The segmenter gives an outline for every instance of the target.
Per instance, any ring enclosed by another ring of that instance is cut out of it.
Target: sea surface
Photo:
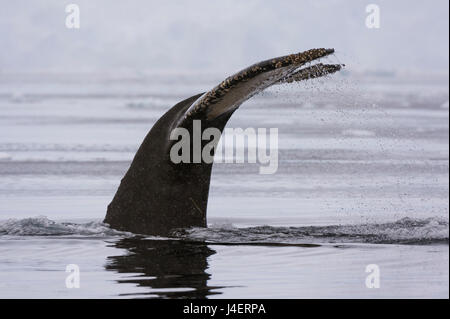
[[[211,88],[229,74],[153,73],[90,74],[86,73],[0,74],[0,298],[449,298],[449,105],[448,76],[346,72],[323,79],[274,87],[244,103],[227,125],[233,128],[278,128],[278,169],[275,174],[259,175],[259,164],[218,163],[214,164],[208,207],[208,229],[180,229],[167,238],[142,236],[116,231],[102,223],[107,207],[142,140],[158,118],[177,102]],[[73,264],[79,269],[79,288],[67,288],[66,281],[73,273]],[[369,279],[377,275],[379,285]]]

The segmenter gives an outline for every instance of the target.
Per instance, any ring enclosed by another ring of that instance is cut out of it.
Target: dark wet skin
[[[193,120],[201,120],[201,129],[216,128],[222,131],[231,116],[243,102],[272,85],[316,78],[339,71],[342,66],[333,64],[318,64],[302,69],[301,66],[334,53],[334,49],[313,49],[301,53],[270,59],[253,65],[226,79],[208,93],[195,95],[175,105],[157,121],[144,140],[136,154],[111,203],[109,204],[104,222],[116,229],[141,234],[168,236],[175,229],[193,227],[206,227],[206,215],[212,163],[173,163],[170,158],[170,149],[175,142],[169,139],[171,131],[178,127],[186,128],[192,138]],[[203,140],[201,149],[211,141]],[[191,158],[193,153],[191,148]]]

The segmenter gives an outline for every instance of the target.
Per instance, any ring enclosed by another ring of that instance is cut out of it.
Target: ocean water
[[[449,107],[448,78],[358,74],[348,73],[298,84],[274,87],[246,102],[229,122],[228,127],[279,128],[278,171],[271,175],[258,174],[259,164],[214,164],[208,208],[208,229],[180,229],[167,238],[149,237],[115,231],[102,223],[108,205],[142,140],[157,119],[178,101],[211,88],[227,75],[195,74],[0,74],[0,298],[371,298],[449,298]],[[79,266],[80,288],[66,288],[67,265]],[[368,288],[366,268],[377,265],[380,288]]]

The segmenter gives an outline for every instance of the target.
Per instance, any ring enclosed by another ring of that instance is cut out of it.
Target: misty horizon
[[[65,6],[70,3],[57,1],[33,2],[16,1],[4,3],[0,16],[0,45],[5,49],[0,52],[0,72],[130,72],[148,71],[153,72],[176,71],[218,72],[238,70],[256,61],[301,51],[314,47],[334,47],[337,53],[329,60],[347,64],[351,70],[365,70],[395,72],[443,73],[448,75],[449,60],[448,1],[436,1],[431,4],[420,1],[379,1],[381,23],[379,29],[368,29],[365,25],[367,3],[355,1],[345,7],[333,0],[317,3],[313,1],[286,1],[281,5],[274,2],[249,1],[244,3],[233,1],[226,2],[206,1],[159,3],[135,0],[125,3],[108,3],[102,0],[93,1],[74,1],[80,8],[80,29],[68,29],[65,25]]]

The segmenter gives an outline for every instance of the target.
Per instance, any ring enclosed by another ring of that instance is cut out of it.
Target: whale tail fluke
[[[317,63],[302,69],[305,64],[310,63],[334,53],[334,49],[313,49],[304,52],[271,59],[257,63],[229,77],[208,92],[191,97],[175,105],[157,121],[143,141],[108,208],[104,222],[116,229],[136,233],[154,235],[168,235],[173,229],[191,227],[206,227],[206,214],[212,162],[188,163],[174,163],[170,156],[171,147],[177,142],[170,139],[172,131],[177,128],[184,128],[192,135],[194,120],[201,120],[201,129],[216,128],[222,132],[228,120],[234,112],[243,102],[272,85],[316,78],[339,71],[342,65]],[[193,143],[190,143],[190,154],[194,154]],[[210,141],[201,141],[206,144]]]

